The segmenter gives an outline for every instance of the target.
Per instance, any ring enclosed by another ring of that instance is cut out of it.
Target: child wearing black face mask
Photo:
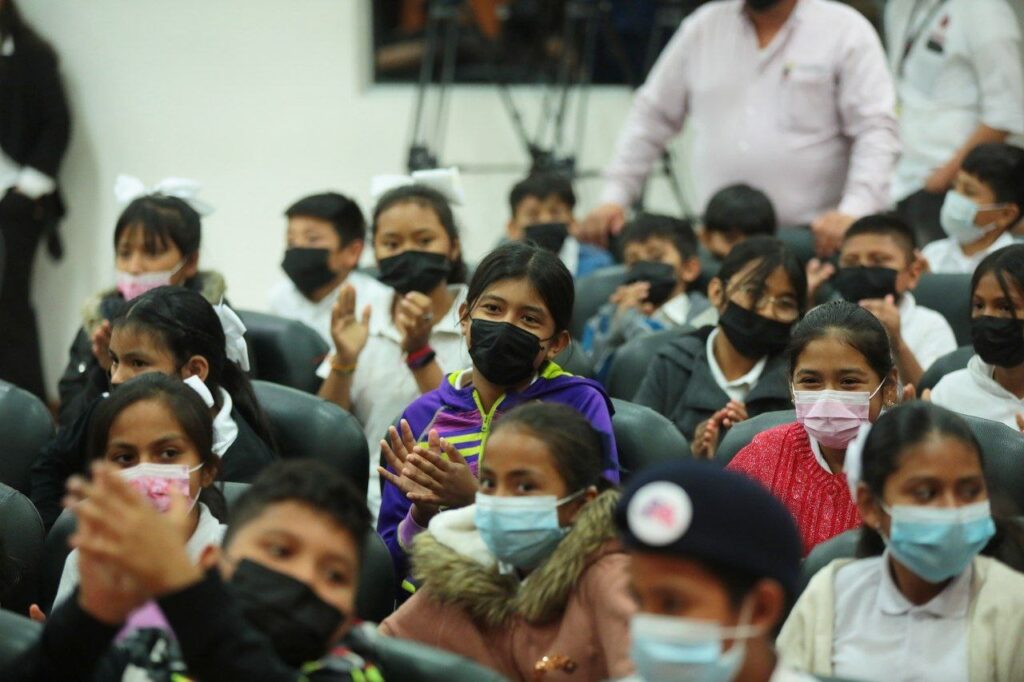
[[[575,225],[574,210],[576,199],[571,180],[563,174],[546,172],[532,174],[515,185],[510,192],[509,200],[511,217],[507,225],[507,236],[510,241],[529,241],[559,256],[574,277],[583,277],[599,269],[613,264],[614,260],[608,251],[590,244],[580,242],[571,234]]]
[[[598,382],[568,374],[551,360],[569,344],[568,328],[575,293],[571,275],[555,254],[531,244],[515,242],[503,245],[487,256],[475,271],[466,301],[458,312],[473,366],[448,374],[439,388],[418,398],[404,410],[399,429],[390,428],[390,443],[378,441],[390,467],[378,471],[386,481],[377,528],[388,546],[400,578],[408,574],[407,553],[414,538],[441,508],[463,507],[474,502],[478,461],[495,419],[519,404],[533,401],[556,402],[569,405],[584,415],[601,435],[605,449],[605,477],[616,484],[619,479],[617,452],[611,422],[612,404]]]
[[[661,215],[645,214],[626,225],[621,237],[624,261],[628,269],[625,282],[587,323],[582,342],[584,349],[591,354],[599,378],[604,376],[617,349],[631,339],[668,328],[687,326],[695,328],[717,324],[718,312],[701,292],[688,290],[700,275],[700,262],[697,256],[697,239],[688,221]]]
[[[931,393],[931,401],[961,413],[1001,422],[1013,428],[1024,431],[1024,245],[1012,245],[992,253],[980,263],[972,278],[972,340],[976,355],[969,360],[967,368],[953,372],[942,378]]]
[[[459,323],[458,311],[466,296],[465,271],[456,224],[450,204],[456,197],[420,183],[389,189],[378,200],[372,216],[372,240],[384,287],[368,293],[343,285],[331,314],[331,344],[333,352],[317,372],[324,380],[318,395],[351,412],[362,423],[372,457],[367,498],[372,515],[377,513],[381,495],[377,467],[380,438],[405,407],[422,393],[436,389],[445,374],[469,362]],[[454,171],[432,171],[438,180],[450,179],[454,188],[457,177]]]
[[[713,456],[721,436],[732,424],[760,413],[789,408],[791,403],[784,359],[781,354],[789,339],[790,329],[804,311],[806,296],[806,278],[798,260],[780,241],[769,237],[754,237],[735,246],[723,262],[721,269],[709,286],[709,298],[720,314],[718,325],[680,336],[658,352],[651,362],[634,402],[649,406],[670,418],[689,440],[695,456],[709,458]]]
[[[925,370],[938,358],[957,349],[956,338],[949,324],[940,313],[917,304],[912,293],[919,281],[925,265],[917,250],[913,230],[900,218],[889,213],[863,217],[856,221],[844,235],[840,253],[838,271],[829,263],[821,263],[814,259],[807,265],[809,297],[813,301],[819,289],[828,279],[845,300],[859,304],[877,317],[887,329],[901,377],[905,383],[916,384]]]
[[[281,267],[287,276],[272,288],[269,295],[269,308],[273,314],[305,323],[319,333],[326,343],[331,344],[331,314],[343,284],[351,284],[360,300],[386,289],[375,278],[356,270],[364,248],[366,224],[359,206],[349,198],[334,191],[304,197],[288,207],[285,213],[287,220],[287,247]]]

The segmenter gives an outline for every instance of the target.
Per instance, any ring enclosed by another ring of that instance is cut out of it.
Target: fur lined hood
[[[465,540],[457,544],[471,548],[471,554],[462,553],[444,541],[452,533],[439,532],[435,534],[432,521],[430,532],[420,534],[415,541],[412,556],[413,575],[429,593],[429,597],[464,610],[474,621],[488,628],[499,627],[516,615],[535,625],[550,622],[562,614],[582,574],[596,561],[607,554],[622,551],[615,538],[613,511],[619,496],[619,491],[607,490],[582,508],[572,528],[547,560],[521,582],[516,576],[501,574],[493,555],[478,553],[482,543],[473,523],[462,529]],[[448,512],[442,515],[461,513],[462,522],[472,518],[474,506]]]
[[[99,292],[86,300],[82,307],[82,325],[87,335],[99,324],[115,315],[123,300],[117,289],[113,288]],[[220,303],[226,293],[226,283],[224,277],[217,271],[201,271],[197,275],[187,282],[185,286],[202,294],[204,298],[212,304]]]

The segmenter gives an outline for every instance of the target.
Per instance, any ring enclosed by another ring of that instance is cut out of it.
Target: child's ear
[[[205,383],[209,374],[209,363],[205,357],[198,355],[194,355],[186,362],[182,369],[182,380],[192,376],[197,376]]]
[[[452,240],[451,248],[449,254],[449,260],[453,263],[457,261],[461,258],[461,243],[457,238]]]
[[[210,461],[206,462],[200,472],[200,482],[202,489],[211,486],[218,477],[221,470],[221,462],[220,457],[214,456]]]
[[[999,223],[1005,228],[1009,229],[1015,227],[1021,218],[1021,208],[1016,204],[1011,203],[999,210]]]
[[[198,270],[199,252],[197,251],[187,258],[182,269],[183,280],[187,280],[190,279],[198,274]]]
[[[547,360],[551,360],[564,350],[571,343],[571,336],[567,330],[563,330],[554,337],[547,351],[546,356]]]
[[[910,263],[907,269],[907,285],[906,290],[911,291],[916,288],[922,274],[927,270],[927,263],[922,256],[920,250],[915,249],[911,255]]]
[[[343,266],[348,272],[357,268],[365,246],[365,241],[362,239],[353,239],[350,243],[342,248]]]
[[[695,256],[684,260],[681,269],[681,280],[688,285],[696,281],[701,276],[701,264],[699,258]]]
[[[882,524],[882,513],[877,503],[874,495],[864,483],[858,483],[855,497],[858,510],[863,521],[866,526],[880,532]]]
[[[885,408],[891,408],[897,406],[900,401],[901,395],[898,369],[894,367],[886,378],[885,384],[882,388],[882,406]]]
[[[522,230],[517,220],[514,217],[509,219],[506,228],[508,238],[513,241],[519,241],[522,237]]]
[[[468,342],[468,338],[471,321],[469,314],[469,308],[465,302],[460,304],[458,311],[458,315],[461,332]]]
[[[725,295],[723,283],[718,277],[713,277],[708,284],[708,299],[716,309],[722,312],[725,306]]]
[[[204,572],[209,570],[218,566],[221,556],[221,551],[219,547],[211,544],[204,547],[197,562],[197,566]]]

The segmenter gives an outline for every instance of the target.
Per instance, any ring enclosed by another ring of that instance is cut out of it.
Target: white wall
[[[412,86],[374,86],[370,74],[370,4],[364,0],[22,0],[23,13],[59,50],[73,114],[73,139],[60,176],[70,210],[63,227],[68,256],[59,265],[40,255],[34,295],[41,321],[46,377],[53,392],[79,321],[81,301],[112,282],[112,231],[119,209],[112,197],[113,178],[122,171],[139,176],[149,185],[168,175],[192,177],[204,184],[203,196],[218,209],[204,223],[202,266],[219,270],[226,276],[232,301],[239,307],[262,309],[268,288],[278,275],[283,243],[282,209],[303,194],[330,188],[354,195],[369,210],[368,184],[373,174],[403,171],[414,90]],[[462,87],[453,98],[445,161],[527,163],[495,92],[489,87]],[[477,260],[496,241],[507,217],[506,194],[516,175],[466,176],[467,204],[460,212],[468,258]],[[631,99],[625,88],[607,88],[593,92],[583,167],[598,168],[607,160]],[[584,209],[594,201],[599,182],[586,181],[579,188]],[[652,193],[655,206],[675,207],[661,181]],[[539,97],[535,91],[522,91],[532,121]]]

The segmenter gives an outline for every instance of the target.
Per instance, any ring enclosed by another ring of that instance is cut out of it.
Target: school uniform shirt
[[[765,486],[788,508],[797,523],[806,556],[815,546],[861,524],[858,509],[851,497],[845,473],[832,473],[817,446],[798,421],[775,427],[757,434],[750,443],[737,453],[726,468],[744,473]]]
[[[776,642],[784,663],[816,675],[858,680],[894,682],[924,681],[1015,682],[1024,679],[1024,575],[987,556],[979,556],[933,600],[919,607],[909,604],[894,584],[886,556],[856,560],[838,559],[818,572],[798,599]]]
[[[412,371],[405,364],[405,354],[401,348],[402,335],[393,322],[392,305],[395,293],[390,287],[373,289],[367,302],[372,306],[368,340],[358,359],[351,387],[351,412],[362,425],[370,453],[367,504],[375,518],[381,503],[380,479],[377,470],[380,452],[380,440],[386,437],[388,429],[409,405],[420,397],[421,393]],[[448,288],[454,300],[448,312],[434,324],[430,335],[429,344],[436,354],[436,361],[442,372],[450,372],[471,363],[459,322],[458,310],[467,297],[468,286],[456,283]],[[317,375],[324,379],[329,375],[331,358],[327,358],[318,370]]]
[[[227,526],[218,521],[203,502],[199,502],[199,516],[196,528],[186,543],[186,550],[193,563],[197,563],[204,549],[209,546],[220,546]],[[78,549],[73,549],[67,556],[53,605],[54,609],[73,594],[80,581],[80,576],[78,568]]]
[[[370,275],[355,270],[350,272],[346,279],[321,300],[315,302],[306,297],[294,284],[290,279],[283,278],[274,285],[269,294],[269,309],[272,314],[304,323],[319,333],[329,347],[333,347],[333,339],[331,333],[331,313],[342,287],[349,284],[355,289],[357,317],[361,314],[364,305],[377,300],[388,293],[393,294],[393,290]]]
[[[704,4],[681,23],[637,94],[618,141],[616,152],[604,175],[606,182],[600,201],[628,206],[640,195],[644,180],[672,137],[688,122],[695,131],[693,161],[697,206],[705,206],[713,192],[740,181],[762,189],[773,201],[780,226],[805,225],[832,208],[855,217],[885,210],[890,205],[890,178],[900,149],[895,112],[895,90],[878,34],[860,13],[841,3],[822,0],[800,0],[775,38],[762,50],[743,0],[724,0]]]
[[[1024,132],[1024,72],[1022,68],[1021,33],[1010,3],[1005,0],[888,0],[885,10],[885,24],[890,66],[896,78],[900,110],[899,119],[903,153],[897,165],[893,186],[893,201],[899,201],[922,188],[932,171],[948,162],[980,124],[1015,135]]]
[[[923,247],[922,256],[927,260],[931,272],[940,273],[951,273],[972,274],[983,259],[990,254],[1004,247],[1015,244],[1013,237],[1009,232],[1005,232],[991,245],[986,249],[971,256],[965,255],[959,243],[950,237],[932,242]]]
[[[608,251],[589,244],[582,243],[570,235],[565,240],[558,254],[560,259],[570,272],[576,278],[584,277],[601,268],[609,266],[614,264],[614,259]]]
[[[521,404],[535,401],[560,403],[576,409],[600,435],[604,448],[606,467],[603,475],[614,484],[620,483],[619,462],[611,418],[614,408],[604,389],[598,382],[573,375],[564,371],[554,362],[548,362],[530,385],[521,392],[509,392],[500,397],[488,411],[484,410],[477,392],[472,383],[472,368],[448,374],[439,388],[423,395],[410,404],[401,416],[407,420],[417,442],[426,443],[430,429],[436,429],[440,436],[457,447],[475,477],[493,422],[506,412]],[[410,516],[411,502],[393,485],[385,482],[377,528],[391,554],[398,579],[402,580],[408,573],[407,552],[415,535],[423,530]]]
[[[789,385],[787,361],[781,354],[764,358],[748,374],[733,382],[726,381],[716,361],[710,344],[712,334],[717,333],[717,328],[705,327],[694,332],[683,334],[659,349],[649,366],[633,402],[650,407],[670,419],[688,440],[692,440],[698,424],[709,418],[737,395],[742,395],[750,418],[762,413],[792,408]]]
[[[903,341],[914,355],[922,370],[926,370],[939,358],[953,351],[958,347],[954,332],[945,317],[936,311],[917,304],[913,295],[908,292],[901,296],[898,306],[900,317],[900,334]]]
[[[1018,431],[1016,415],[1024,412],[1024,401],[999,384],[994,378],[994,366],[984,363],[978,355],[974,355],[970,359],[966,368],[958,370],[944,376],[932,390],[931,399],[933,403],[963,414],[1000,422]]]

